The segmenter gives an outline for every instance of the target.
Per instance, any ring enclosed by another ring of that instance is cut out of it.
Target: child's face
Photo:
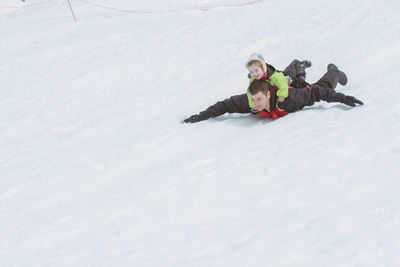
[[[248,69],[249,72],[252,77],[258,80],[260,80],[264,74],[263,70],[262,69],[259,65],[255,64],[253,64],[249,66]]]
[[[270,94],[268,90],[267,95],[263,94],[265,93],[259,92],[254,95],[250,95],[252,103],[254,104],[255,108],[257,111],[261,111],[264,109],[269,109],[269,102]]]

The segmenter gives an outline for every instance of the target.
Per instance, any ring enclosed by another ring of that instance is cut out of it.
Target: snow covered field
[[[392,0],[330,1],[306,0],[259,1],[231,0],[70,0],[77,22],[73,18],[67,1],[59,0],[0,0],[0,7],[0,266],[249,266],[400,266],[400,94],[398,74],[400,63],[400,2]],[[229,96],[245,92],[248,81],[245,61],[252,52],[260,52],[269,63],[282,70],[293,58],[312,60],[313,65],[308,71],[308,81],[315,81],[326,71],[327,63],[334,62],[349,75],[349,84],[336,90],[360,98],[366,104],[352,109],[340,104],[321,103],[272,122],[252,115],[226,115],[196,124],[180,124],[183,119]]]

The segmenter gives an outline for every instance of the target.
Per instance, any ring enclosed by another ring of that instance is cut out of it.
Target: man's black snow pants
[[[328,70],[316,83],[312,84],[308,87],[300,88],[289,88],[289,94],[287,98],[283,102],[278,104],[278,107],[288,112],[294,112],[302,109],[306,106],[310,106],[317,102],[322,100],[328,102],[341,102],[338,96],[343,94],[336,95],[335,89],[338,82],[338,78],[339,76],[337,70]]]

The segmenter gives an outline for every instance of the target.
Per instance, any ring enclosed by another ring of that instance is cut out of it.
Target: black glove
[[[205,120],[201,115],[197,114],[195,114],[184,120],[182,121],[185,123],[194,123],[199,122],[203,120]]]
[[[204,111],[197,114],[193,115],[183,121],[183,122],[188,123],[194,123],[209,119],[209,118],[213,117],[208,112]]]
[[[363,105],[364,103],[353,96],[345,96],[343,100],[343,103],[349,106],[355,107],[357,105],[355,104]]]
[[[363,102],[359,100],[352,96],[345,95],[341,93],[336,93],[334,101],[337,102],[343,103],[349,106],[355,107],[357,105],[355,104],[363,105]]]

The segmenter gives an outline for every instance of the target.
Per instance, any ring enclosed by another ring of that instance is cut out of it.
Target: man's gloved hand
[[[194,123],[209,119],[209,118],[213,117],[208,112],[204,111],[197,114],[193,115],[183,121],[185,123]]]
[[[199,122],[203,120],[205,120],[201,115],[197,114],[195,114],[184,120],[182,121],[185,123],[194,123]]]
[[[357,105],[355,104],[363,105],[364,103],[353,96],[345,96],[343,100],[343,103],[350,106],[354,107]]]

